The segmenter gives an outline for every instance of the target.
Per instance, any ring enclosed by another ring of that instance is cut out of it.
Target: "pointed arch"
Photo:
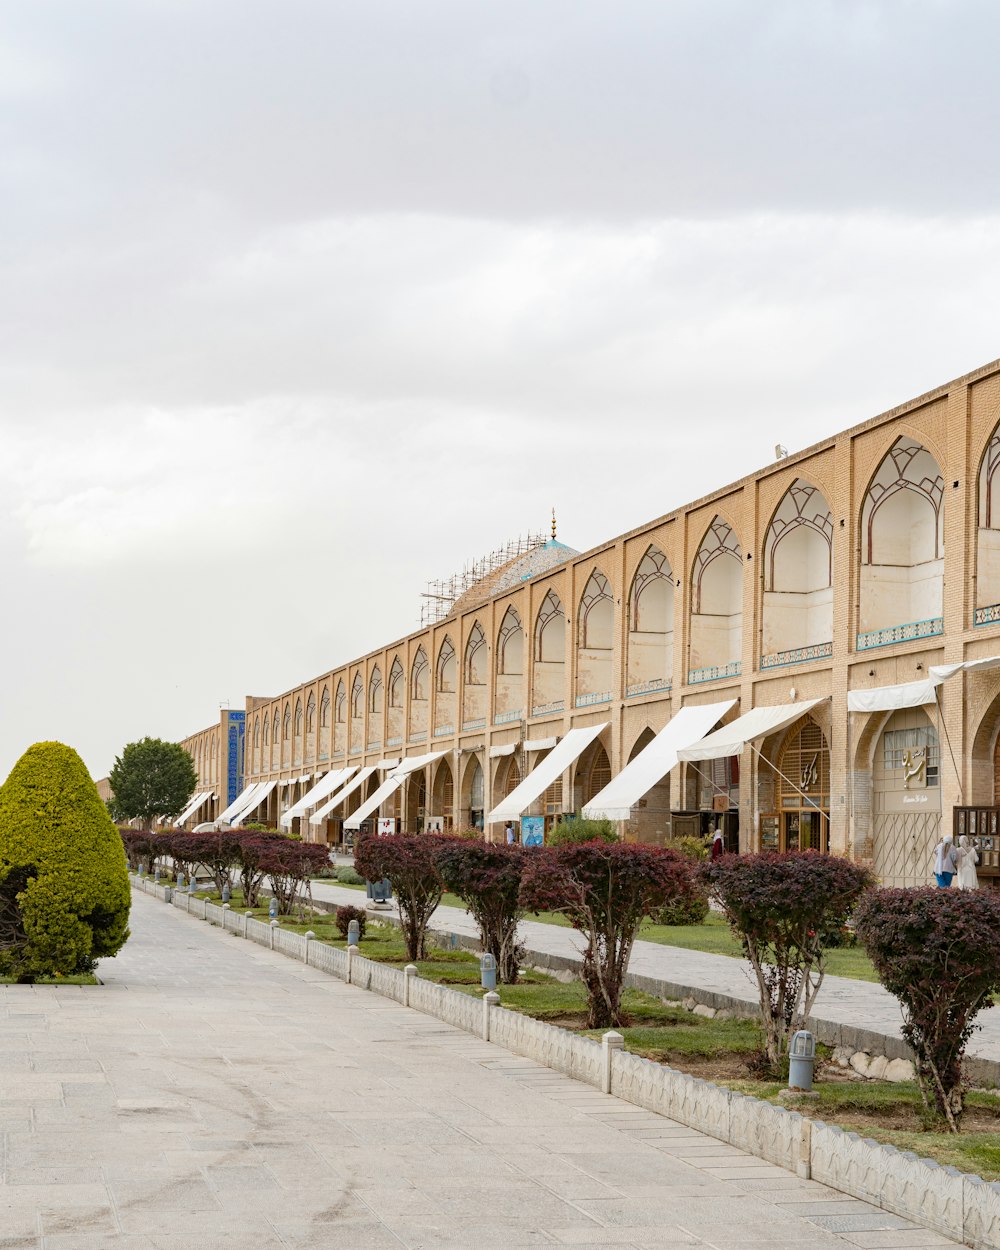
[[[446,635],[439,649],[436,666],[436,691],[443,693],[454,693],[457,683],[457,666],[455,649],[450,637]]]
[[[371,714],[380,714],[382,709],[383,682],[380,667],[376,664],[373,669],[369,679],[368,709]]]
[[[739,675],[741,671],[742,638],[743,552],[737,537],[728,523],[717,514],[710,524],[696,553],[692,569],[689,682],[694,683]]]
[[[320,701],[320,729],[328,729],[330,724],[331,700],[329,687],[325,685],[323,688]]]
[[[551,588],[546,594],[536,615],[533,634],[532,699],[532,712],[536,715],[563,709],[565,698],[565,671],[566,629],[565,614],[559,596]]]
[[[977,514],[976,592],[974,624],[978,626],[996,623],[1000,618],[1000,424],[994,430],[981,458],[978,477]]]
[[[887,451],[872,478],[862,504],[860,523],[861,552],[859,633],[856,646],[862,650],[912,638],[928,637],[943,633],[943,476],[935,459],[925,447],[906,435],[899,437]]]
[[[674,621],[674,581],[672,569],[666,556],[656,545],[649,545],[637,567],[631,583],[628,604],[628,663],[626,696],[634,696],[670,688],[672,684]]]
[[[417,649],[411,665],[410,682],[410,718],[409,733],[411,740],[419,740],[426,737],[428,727],[429,667],[427,654],[422,644]]]
[[[463,666],[463,701],[462,728],[466,730],[485,727],[487,713],[489,668],[488,647],[483,630],[478,620],[473,623],[466,645]]]
[[[254,721],[253,738],[253,745],[255,749],[260,746],[261,730],[261,724],[260,717],[256,716]]]
[[[826,657],[832,654],[833,610],[832,571],[833,520],[829,505],[819,489],[803,479],[795,479],[782,497],[766,530],[763,548],[763,593],[761,639],[761,669]]]
[[[282,719],[282,738],[283,742],[289,741],[291,737],[291,733],[292,715],[290,702],[286,702],[284,708]]]
[[[390,671],[388,690],[388,702],[390,709],[403,708],[404,698],[404,677],[403,668],[398,655],[393,660]]]
[[[464,670],[464,679],[467,686],[486,686],[488,671],[487,664],[487,646],[485,636],[478,620],[474,624],[470,632],[465,651]]]
[[[335,719],[336,723],[344,723],[346,716],[346,692],[344,680],[340,678],[337,688],[335,702]]]
[[[521,619],[515,607],[510,604],[505,612],[498,632],[494,703],[494,723],[502,724],[523,718],[526,701],[524,662],[525,638]]]
[[[294,715],[294,736],[298,737],[302,736],[304,723],[303,708],[301,697],[296,699]]]
[[[315,732],[316,702],[315,693],[310,690],[306,706],[305,729],[307,734],[311,734]]]
[[[441,819],[444,830],[450,830],[455,826],[454,777],[451,763],[447,755],[438,762],[433,781],[430,816]]]
[[[609,701],[612,691],[614,628],[614,601],[610,584],[603,572],[595,568],[586,583],[578,605],[577,628],[577,661],[576,706]]]
[[[462,784],[462,797],[461,820],[471,828],[483,829],[485,810],[485,781],[483,768],[478,755],[473,753],[466,764]]]

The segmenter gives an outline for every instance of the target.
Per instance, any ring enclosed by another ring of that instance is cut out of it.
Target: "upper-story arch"
[[[456,698],[458,668],[456,652],[450,637],[446,635],[438,651],[435,673],[435,705],[434,734],[441,735],[453,733],[455,728]]]
[[[713,519],[696,553],[692,571],[689,683],[740,675],[742,648],[743,558],[741,546],[731,526],[718,515]]]
[[[488,648],[485,635],[478,619],[470,631],[465,650],[463,666],[464,677],[463,686],[463,728],[470,729],[484,726],[487,712],[489,668],[488,663]]]
[[[361,752],[363,745],[363,734],[365,710],[365,696],[364,683],[361,672],[356,670],[352,682],[350,701],[350,723],[349,750],[353,753]]]
[[[502,619],[498,635],[496,654],[496,679],[494,702],[494,723],[500,724],[523,719],[525,706],[524,655],[524,632],[521,619],[515,607],[511,605],[506,610]]]
[[[307,700],[305,718],[305,729],[306,733],[311,735],[315,732],[316,710],[316,700],[314,691],[310,691]]]
[[[346,747],[346,721],[347,703],[345,681],[340,679],[337,686],[334,702],[334,708],[333,747],[335,755],[343,754]]]
[[[319,707],[319,727],[320,731],[319,758],[323,760],[328,759],[332,748],[330,737],[331,715],[331,699],[329,687],[325,684],[321,693]]]
[[[402,664],[397,654],[393,659],[390,669],[387,690],[387,703],[388,707],[386,731],[384,742],[387,747],[398,745],[402,742],[404,730],[405,678]]]
[[[301,697],[298,697],[295,704],[294,721],[294,733],[296,737],[300,737],[303,732],[304,720],[303,707]]]
[[[761,652],[761,668],[768,668],[832,655],[833,621],[832,561],[833,518],[825,496],[811,483],[798,478],[785,492],[766,531],[763,548],[763,589]]]
[[[384,689],[380,666],[376,664],[373,668],[369,677],[367,702],[368,712],[368,722],[366,740],[366,749],[376,749],[382,745],[383,713]]]
[[[628,649],[626,695],[633,696],[670,688],[673,668],[674,612],[674,583],[672,570],[666,555],[657,547],[651,544],[639,563],[631,583],[628,602]]]
[[[936,460],[925,447],[904,435],[890,447],[872,479],[862,505],[860,524],[861,569],[858,650],[942,633],[943,629],[943,478]]]
[[[547,711],[563,711],[565,696],[565,670],[566,634],[565,615],[559,596],[550,588],[543,600],[535,620],[533,649],[532,696],[532,712],[537,715]]]
[[[410,683],[410,720],[409,733],[411,740],[426,737],[428,728],[429,668],[426,651],[421,643],[417,649],[411,666]]]
[[[579,602],[577,616],[577,650],[576,705],[610,701],[612,690],[614,627],[614,601],[608,578],[598,569],[594,569],[585,586]]]
[[[292,715],[291,703],[286,701],[282,715],[281,736],[282,740],[281,749],[281,761],[283,766],[288,765],[291,761]]]
[[[976,593],[974,622],[977,626],[1000,622],[1000,424],[991,436],[981,459],[978,478]]]

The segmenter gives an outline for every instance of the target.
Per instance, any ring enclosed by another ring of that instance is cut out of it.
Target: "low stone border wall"
[[[353,949],[345,951],[199,898],[132,876],[133,887],[236,934],[363,988],[425,1013],[571,1077],[741,1149],[806,1178],[810,1178],[980,1250],[1000,1250],[1000,1185],[869,1140],[790,1110],[723,1088],[626,1052],[619,1034],[607,1033],[601,1043],[503,1008],[494,993],[479,999],[419,978],[415,968],[399,969],[367,959]]]

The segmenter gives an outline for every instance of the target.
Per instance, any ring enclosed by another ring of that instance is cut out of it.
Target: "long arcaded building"
[[[886,883],[925,882],[939,832],[959,828],[981,838],[986,876],[997,871],[998,768],[1000,612],[1000,362],[993,363],[581,554],[553,540],[529,548],[470,587],[435,622],[272,697],[249,697],[243,710],[184,740],[199,772],[198,803],[183,819],[280,822],[311,838],[338,841],[344,831],[381,818],[408,829],[484,825],[498,837],[509,819],[533,833],[568,812],[619,819],[623,837],[654,841],[721,825],[732,845],[827,848],[871,862]]]

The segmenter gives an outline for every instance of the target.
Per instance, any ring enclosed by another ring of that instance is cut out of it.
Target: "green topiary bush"
[[[114,955],[128,938],[130,890],[122,840],[78,753],[59,742],[36,743],[21,757],[0,790],[0,973],[28,983],[41,976],[92,971],[98,958]]]
[[[336,868],[336,879],[339,883],[349,885],[361,885],[365,884],[365,879],[351,866]]]
[[[704,924],[710,911],[710,905],[707,893],[696,888],[689,897],[676,900],[660,910],[653,918],[655,924],[667,926],[695,926]]]

